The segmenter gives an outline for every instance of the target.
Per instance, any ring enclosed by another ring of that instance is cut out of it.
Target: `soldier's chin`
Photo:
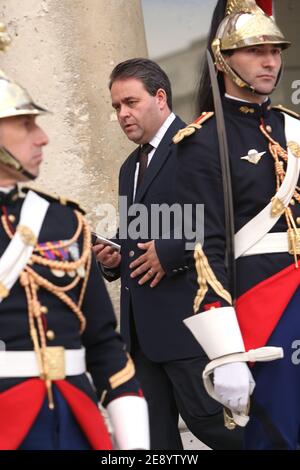
[[[29,173],[25,171],[24,173],[16,169],[11,166],[9,166],[0,161],[0,177],[10,179],[17,183],[20,182],[27,182],[32,180],[36,178],[37,176],[32,175]]]
[[[256,91],[261,95],[269,96],[274,90],[275,89],[275,85],[273,82],[272,84],[268,84],[262,85],[256,87]]]

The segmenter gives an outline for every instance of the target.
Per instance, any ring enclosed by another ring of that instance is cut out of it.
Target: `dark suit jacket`
[[[157,227],[149,217],[142,227],[148,234],[143,235],[137,240],[132,238],[122,239],[122,229],[138,222],[136,217],[125,216],[120,209],[121,219],[117,242],[121,244],[122,259],[120,269],[105,273],[108,280],[113,280],[121,276],[121,334],[130,348],[130,312],[132,311],[139,342],[144,352],[150,360],[160,362],[197,356],[204,353],[183,323],[183,319],[192,314],[192,309],[195,290],[187,281],[187,272],[189,268],[184,260],[184,242],[180,239],[174,239],[174,223],[172,219],[169,228],[160,226],[158,230],[158,238],[155,242],[157,253],[161,264],[166,272],[165,276],[155,288],[150,288],[150,282],[139,287],[137,278],[131,280],[129,264],[144,252],[137,247],[138,242],[145,242],[152,239],[151,232]],[[185,127],[185,123],[177,117],[167,131],[155,152],[135,197],[135,204],[143,204],[149,214],[156,204],[166,204],[171,205],[177,202],[175,194],[176,147],[172,142],[172,138],[178,129]],[[120,169],[119,184],[119,195],[128,197],[128,207],[132,203],[135,171],[139,152],[137,148],[126,160]],[[170,233],[169,239],[161,239],[162,233]]]

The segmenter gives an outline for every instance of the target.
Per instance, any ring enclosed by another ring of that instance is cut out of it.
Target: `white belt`
[[[36,356],[35,351],[0,351],[0,378],[23,377],[36,377],[40,376],[40,373]],[[80,375],[86,371],[85,354],[85,348],[73,350],[64,350],[64,365],[65,375],[68,376]]]
[[[288,236],[287,232],[279,232],[277,233],[269,233],[262,237],[261,239],[245,252],[241,255],[242,257],[260,254],[273,253],[279,253],[288,252],[289,250],[288,240]]]

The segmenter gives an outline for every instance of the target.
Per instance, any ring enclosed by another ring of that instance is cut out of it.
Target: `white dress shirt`
[[[156,134],[149,142],[153,147],[152,151],[148,154],[148,158],[147,167],[148,167],[151,161],[156,150],[168,129],[172,123],[175,119],[175,115],[172,111],[159,129]],[[139,170],[139,162],[137,162],[136,167],[134,181],[134,185],[133,200],[134,202],[136,192],[137,182]]]

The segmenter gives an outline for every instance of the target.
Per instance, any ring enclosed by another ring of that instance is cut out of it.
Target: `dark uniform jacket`
[[[234,202],[234,223],[236,232],[261,211],[269,203],[276,192],[276,181],[273,158],[269,150],[269,142],[258,127],[264,123],[271,137],[286,150],[286,141],[284,127],[284,118],[281,112],[272,108],[269,100],[261,105],[239,101],[224,97],[223,106],[229,150]],[[204,203],[205,234],[203,248],[204,252],[215,275],[225,289],[229,290],[228,276],[225,259],[225,242],[224,203],[215,116],[204,123],[202,128],[180,142],[178,148],[177,194],[181,203]],[[240,296],[259,283],[293,263],[294,257],[287,253],[273,253],[242,257],[237,260],[237,296]],[[220,297],[209,287],[199,311],[216,302],[221,306],[227,306],[226,301]],[[260,153],[264,152],[259,162],[255,164],[240,158],[248,155],[249,150],[255,150]],[[286,232],[288,227],[283,214],[270,232]],[[299,204],[292,201],[291,208],[295,219],[300,227],[300,215]],[[195,285],[196,282],[195,273],[190,278]]]
[[[146,283],[142,286],[138,285],[138,278],[130,279],[130,273],[129,264],[144,252],[136,246],[140,242],[146,242],[152,239],[151,233],[155,227],[154,221],[150,219],[151,209],[156,205],[166,204],[170,206],[178,202],[175,192],[176,152],[176,147],[172,142],[172,138],[179,128],[185,127],[184,123],[177,117],[168,129],[155,152],[136,194],[134,203],[143,205],[148,211],[148,227],[141,227],[147,234],[136,240],[129,237],[116,240],[121,246],[121,252],[122,258],[120,270],[106,272],[108,281],[121,277],[121,332],[126,343],[130,348],[130,312],[132,311],[139,341],[142,349],[149,359],[157,362],[194,357],[204,353],[181,321],[192,313],[192,306],[195,289],[187,283],[187,277],[188,265],[184,258],[184,241],[174,238],[174,221],[171,217],[170,227],[162,225],[160,220],[158,235],[155,244],[158,257],[166,274],[155,288],[150,288],[150,282]],[[128,206],[132,205],[135,170],[139,152],[137,148],[127,159],[121,167],[119,178],[119,195],[128,197]],[[123,228],[138,223],[139,212],[136,213],[137,217],[126,217],[121,209],[120,215]],[[168,238],[162,239],[162,234]],[[119,232],[121,235],[121,224]]]

